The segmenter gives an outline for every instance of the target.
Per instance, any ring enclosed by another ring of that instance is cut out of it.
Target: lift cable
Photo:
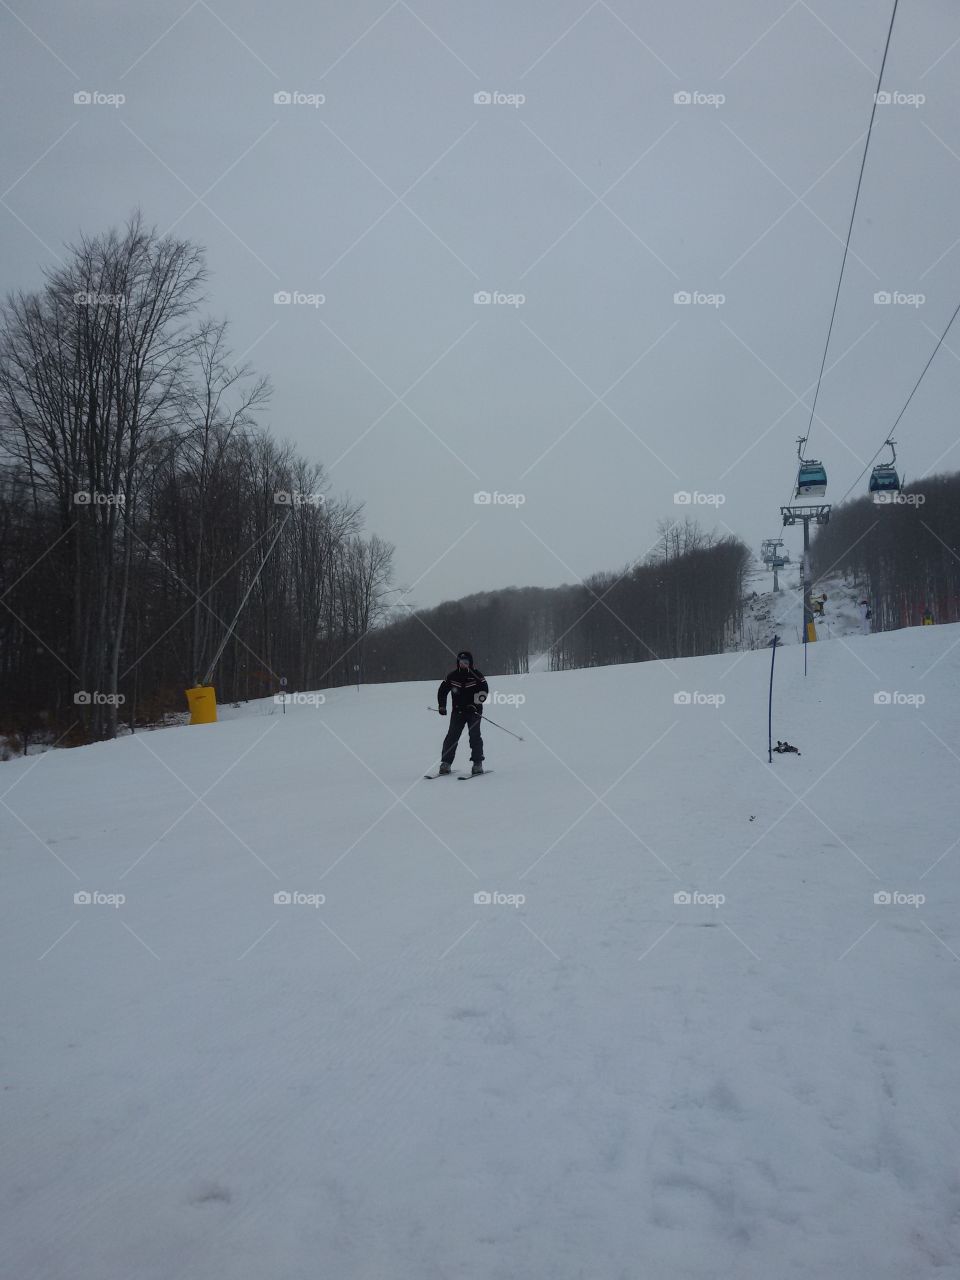
[[[844,501],[861,480],[885,446],[887,442],[894,434],[900,422],[954,322],[960,312],[960,302],[958,304],[925,365],[907,399],[890,429],[886,434],[884,441],[875,452],[861,472],[844,494],[840,501]]]
[[[838,306],[839,299],[850,242],[877,108],[878,100],[899,0],[894,0],[893,8],[878,77],[856,189],[855,195],[847,232],[836,291],[826,339],[807,429],[804,441],[808,439],[812,426]]]

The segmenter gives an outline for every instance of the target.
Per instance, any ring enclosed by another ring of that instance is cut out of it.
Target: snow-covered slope
[[[802,643],[803,634],[802,627],[803,607],[799,565],[792,563],[779,572],[779,592],[773,592],[773,572],[757,562],[747,575],[747,589],[744,604],[743,632],[733,649],[755,649],[767,646],[775,633],[783,644]],[[814,619],[819,639],[833,639],[862,634],[862,625],[858,607],[864,588],[844,579],[841,574],[832,574],[816,580],[810,585],[813,598],[825,596],[823,614]]]
[[[705,1277],[912,1280],[960,1275],[957,1078],[960,887],[956,822],[960,627],[933,627],[811,645],[806,681],[799,648],[777,655],[774,733],[803,751],[765,762],[768,651],[492,681],[495,691],[526,698],[489,709],[526,741],[486,728],[489,778],[424,782],[446,724],[427,712],[434,683],[344,689],[281,716],[266,702],[213,726],[175,728],[0,766],[4,985],[2,1273],[21,1280],[253,1280],[329,1276],[342,1280]],[[73,902],[76,892],[126,896],[121,904]],[[275,903],[274,894],[325,895],[324,902]]]

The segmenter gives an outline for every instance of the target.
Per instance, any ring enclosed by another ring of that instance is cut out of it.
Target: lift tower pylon
[[[802,522],[804,532],[802,565],[801,572],[803,587],[803,641],[805,645],[817,639],[811,600],[811,580],[809,560],[809,549],[810,545],[809,528],[811,522],[821,525],[828,524],[831,508],[829,504],[805,504],[780,507],[785,528]]]

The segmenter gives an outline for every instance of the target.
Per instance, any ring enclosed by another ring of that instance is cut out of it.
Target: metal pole
[[[524,738],[494,721],[485,715],[482,718],[484,723],[490,724],[506,732],[520,741],[524,741]]]
[[[811,599],[810,563],[809,554],[810,547],[809,528],[810,516],[806,514],[803,518],[804,544],[803,557],[803,631],[804,653],[804,674],[807,675],[807,645],[810,632],[810,628],[813,624],[813,615]]]
[[[819,524],[829,523],[830,506],[825,504],[819,504],[815,507],[803,506],[785,506],[781,508],[784,526],[793,525],[799,521],[803,522],[803,553],[800,565],[803,601],[802,610],[802,617],[804,656],[804,673],[806,677],[808,660],[807,649],[808,642],[818,639],[814,625],[811,593],[812,578],[811,571],[809,523],[813,519]]]
[[[773,684],[774,669],[776,649],[779,637],[775,635],[771,642],[772,651],[768,705],[768,763],[772,763],[772,706]]]

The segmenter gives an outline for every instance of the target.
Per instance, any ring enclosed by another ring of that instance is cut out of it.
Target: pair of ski
[[[425,780],[432,780],[442,776],[456,776],[458,780],[470,780],[481,776],[485,776],[495,771],[492,770],[485,770],[481,773],[475,774],[453,775],[449,775],[437,773],[423,775]]]

